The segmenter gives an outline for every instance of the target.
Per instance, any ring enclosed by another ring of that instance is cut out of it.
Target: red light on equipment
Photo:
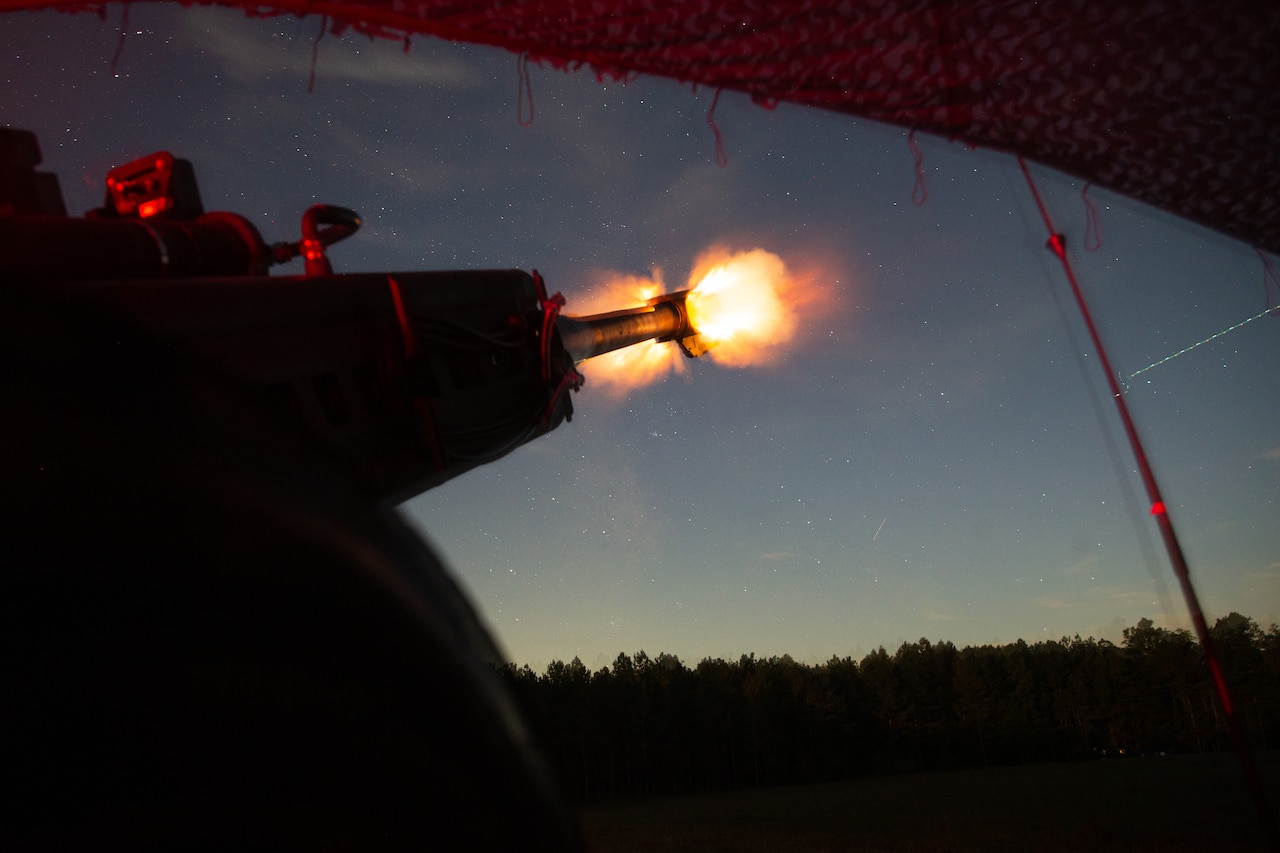
[[[106,179],[107,195],[105,206],[118,217],[159,217],[167,219],[188,220],[197,218],[204,213],[193,169],[189,161],[175,158],[168,152],[157,152],[111,170]]]
[[[168,198],[159,198],[146,201],[138,205],[137,212],[140,217],[145,218],[152,217],[169,209],[172,205],[172,200]]]

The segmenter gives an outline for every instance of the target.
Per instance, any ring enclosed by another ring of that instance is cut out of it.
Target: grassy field
[[[1197,755],[1143,758],[913,775],[831,784],[684,797],[583,809],[582,824],[589,851],[770,851],[1163,851],[1265,850],[1262,832],[1233,755]],[[1273,809],[1280,810],[1280,752],[1257,756]]]

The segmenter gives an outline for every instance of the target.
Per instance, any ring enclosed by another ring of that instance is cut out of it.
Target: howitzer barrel
[[[695,355],[686,344],[698,334],[690,325],[685,302],[686,291],[660,297],[643,306],[584,317],[561,316],[557,321],[557,329],[564,347],[575,363],[649,340],[664,341],[677,340],[688,355]]]

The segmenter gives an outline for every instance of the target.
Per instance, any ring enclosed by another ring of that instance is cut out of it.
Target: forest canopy
[[[1188,631],[1165,629],[1144,618],[1124,631],[1122,643],[1079,638],[957,649],[952,643],[925,639],[903,644],[893,653],[882,647],[860,659],[833,657],[822,665],[801,664],[787,655],[760,659],[749,653],[735,661],[707,658],[691,668],[672,654],[620,653],[611,665],[592,672],[578,659],[552,662],[543,674],[509,663],[501,673],[539,730],[568,790],[585,802],[768,785],[810,783],[876,774],[1024,763],[1225,750],[1229,745],[1224,720],[1198,643]],[[1243,722],[1254,748],[1275,748],[1280,742],[1280,626],[1263,630],[1251,619],[1234,612],[1217,620],[1211,630]]]

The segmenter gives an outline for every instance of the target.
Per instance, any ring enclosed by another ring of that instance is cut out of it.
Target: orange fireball
[[[698,343],[714,361],[727,366],[744,367],[776,362],[780,356],[779,347],[790,341],[797,329],[796,310],[803,303],[797,282],[779,256],[759,248],[738,252],[714,247],[700,255],[689,278],[689,292],[685,302],[691,327],[698,332]],[[675,344],[649,341],[591,358],[585,367],[588,383],[619,395],[638,387],[686,370],[687,361]],[[658,273],[651,278],[618,276],[605,283],[606,302],[644,303],[666,290]]]
[[[709,355],[719,363],[739,367],[760,364],[777,356],[771,349],[790,340],[796,328],[796,321],[787,294],[792,280],[781,257],[761,249],[732,254],[719,250],[712,250],[700,257],[690,280],[691,290],[686,300],[691,324],[710,347]]]

